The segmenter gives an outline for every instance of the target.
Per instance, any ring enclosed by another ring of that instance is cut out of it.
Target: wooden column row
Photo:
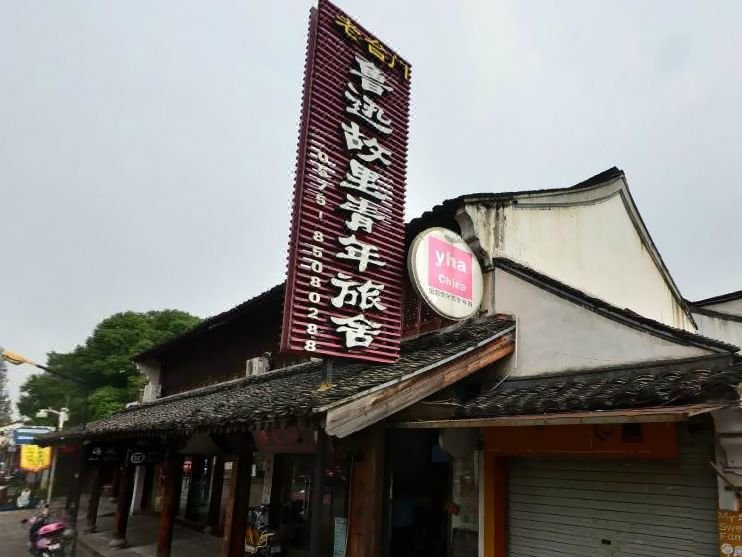
[[[252,475],[253,454],[252,445],[243,440],[239,451],[232,462],[230,488],[228,497],[221,557],[243,557],[245,549],[245,539]]]
[[[349,515],[347,557],[380,557],[382,553],[382,528],[385,445],[384,429],[380,427],[371,427],[358,435],[360,457],[355,461],[350,488],[351,492]]]
[[[171,553],[174,525],[180,499],[183,471],[183,457],[176,450],[171,448],[167,451],[163,464],[164,486],[157,543],[157,557],[170,557]]]
[[[119,483],[119,488],[116,501],[116,510],[113,535],[109,545],[113,548],[121,548],[126,546],[126,532],[128,524],[129,512],[133,490],[133,483],[135,467],[125,463],[121,469]]]
[[[90,533],[97,531],[97,519],[99,504],[105,477],[105,471],[102,464],[92,466],[91,477],[91,486],[87,512],[86,517],[85,532]]]
[[[224,477],[224,471],[225,459],[221,456],[214,457],[214,467],[212,472],[211,489],[207,523],[212,532],[218,529],[220,525],[222,502],[222,496]]]

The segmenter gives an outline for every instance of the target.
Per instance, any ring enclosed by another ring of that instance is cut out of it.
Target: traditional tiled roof
[[[494,259],[494,265],[512,274],[537,286],[582,306],[594,312],[627,325],[679,343],[696,346],[718,352],[735,353],[739,348],[728,343],[667,325],[652,319],[643,316],[627,308],[620,308],[551,277],[507,258],[498,257]]]
[[[683,366],[649,369],[596,372],[548,377],[508,380],[489,388],[463,405],[458,412],[459,417],[476,418],[622,409],[738,400],[737,387],[742,381],[742,365],[730,367],[722,363],[705,366]]]
[[[454,198],[447,199],[435,206],[431,210],[424,212],[421,216],[411,220],[407,225],[407,231],[409,239],[419,232],[428,227],[431,220],[455,222],[454,216],[458,208],[465,203],[488,202],[504,201],[526,195],[531,195],[568,192],[588,189],[624,176],[624,172],[616,167],[612,167],[575,185],[564,187],[558,187],[502,192],[489,192],[465,194]]]
[[[285,283],[281,283],[242,303],[226,311],[205,319],[187,331],[167,341],[135,355],[132,359],[136,361],[144,361],[154,358],[171,349],[186,344],[205,332],[210,331],[243,316],[248,315],[252,312],[258,312],[267,304],[282,304],[285,287]]]
[[[408,245],[420,231],[431,226],[442,226],[455,230],[459,227],[454,219],[456,211],[465,202],[505,200],[522,195],[565,192],[590,188],[624,176],[623,170],[613,167],[577,184],[567,187],[489,193],[474,193],[448,199],[406,224],[406,240]],[[132,360],[141,362],[159,357],[164,354],[187,344],[196,338],[222,325],[244,316],[260,311],[266,303],[281,307],[286,283],[282,283],[230,309],[206,319],[188,331],[172,339],[134,356]]]
[[[696,301],[687,301],[692,306],[701,307],[709,305],[718,304],[726,302],[738,300],[738,299],[742,298],[742,289],[737,291],[731,292],[700,300]]]
[[[742,290],[740,290],[693,302],[687,301],[693,313],[704,315],[718,319],[742,323],[742,315],[730,313],[723,308],[716,307],[712,310],[709,306],[717,305],[742,299]]]
[[[470,321],[445,330],[431,333],[403,342],[399,361],[393,364],[373,364],[336,361],[332,374],[331,388],[320,389],[322,374],[319,362],[310,362],[242,379],[221,383],[138,405],[87,425],[87,436],[135,435],[166,432],[171,433],[194,431],[198,429],[237,426],[257,426],[312,417],[322,407],[345,399],[466,353],[492,342],[514,327],[514,322],[503,315]],[[73,438],[77,433],[67,431],[48,436],[48,440],[61,437]]]

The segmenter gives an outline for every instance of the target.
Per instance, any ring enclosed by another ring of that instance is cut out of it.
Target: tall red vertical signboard
[[[411,69],[409,63],[331,3],[319,0],[318,9],[312,9],[305,72],[302,115],[295,186],[281,345],[282,351],[381,362],[398,360],[401,326],[404,256],[404,213]]]

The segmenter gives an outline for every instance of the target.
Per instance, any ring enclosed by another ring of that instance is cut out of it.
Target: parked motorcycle
[[[66,557],[69,553],[73,536],[73,532],[63,520],[59,520],[50,516],[48,507],[45,507],[40,514],[31,518],[22,519],[21,523],[29,527],[28,544],[30,554],[37,557]]]
[[[267,523],[268,508],[265,504],[257,507],[251,507],[248,512],[248,524],[246,532],[245,547],[245,551],[249,554],[261,557],[274,557],[282,554],[283,549],[281,543],[279,535],[276,531],[270,528]]]

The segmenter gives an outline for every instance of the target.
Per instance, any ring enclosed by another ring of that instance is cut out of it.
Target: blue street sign
[[[55,430],[55,428],[46,426],[29,426],[20,428],[13,431],[13,437],[16,445],[28,445],[35,444],[34,440],[38,436]]]

